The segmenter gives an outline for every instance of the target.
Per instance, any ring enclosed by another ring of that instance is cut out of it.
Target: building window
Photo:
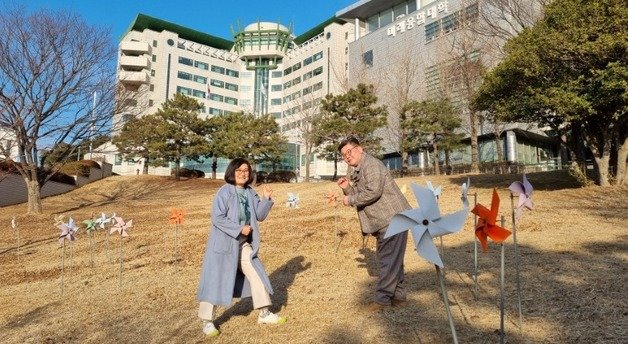
[[[281,78],[282,76],[282,72],[280,71],[273,71],[271,75],[274,78]]]
[[[299,62],[292,66],[292,71],[295,71],[301,68],[301,63]]]
[[[323,52],[321,52],[323,51],[319,52],[314,55],[313,56],[313,61],[315,61],[320,60],[323,56]]]
[[[238,91],[238,85],[233,84],[229,83],[225,83],[225,88],[232,91]]]
[[[178,73],[178,78],[188,80],[192,80],[193,76],[192,74],[180,71]]]
[[[323,67],[321,66],[317,68],[312,71],[313,75],[316,76],[322,74],[323,70]]]
[[[157,47],[157,40],[153,40],[152,45],[153,47]]]
[[[205,99],[206,97],[206,92],[197,90],[193,90],[192,95],[195,97],[201,98]]]
[[[194,65],[194,61],[191,59],[183,57],[179,57],[178,60],[179,63],[182,64],[192,66]]]
[[[282,103],[282,99],[280,98],[272,98],[271,101],[271,105],[281,105]]]
[[[211,67],[211,71],[214,72],[221,74],[225,74],[225,68],[213,65]]]
[[[202,84],[206,84],[207,82],[207,78],[205,77],[200,76],[196,75],[194,75],[194,81]]]
[[[226,75],[234,77],[239,77],[239,72],[233,70],[227,69],[226,70]]]
[[[114,157],[114,164],[117,165],[121,165],[122,163],[122,157],[120,155],[116,154]]]
[[[214,108],[211,108],[210,106],[208,113],[211,115],[216,115],[214,116],[222,115],[222,110]]]
[[[153,69],[151,69],[151,76],[154,77],[155,75],[155,70]]]
[[[426,43],[430,42],[435,39],[440,35],[440,27],[441,21],[437,20],[425,26],[425,39]]]
[[[180,86],[177,86],[177,93],[178,93],[190,96],[191,94],[192,96],[192,90],[188,88]]]
[[[303,66],[306,66],[312,63],[313,61],[313,57],[311,56],[307,58],[303,61]]]
[[[210,93],[209,99],[211,100],[223,102],[224,97],[221,95],[216,94],[212,93],[211,95]]]
[[[371,50],[368,51],[362,54],[362,58],[363,64],[367,67],[372,67],[373,65],[373,51]]]
[[[313,85],[313,91],[316,91],[322,89],[323,85],[323,84],[324,83],[320,82]]]
[[[271,85],[271,91],[275,92],[282,91],[282,85],[280,84],[276,85]]]
[[[149,87],[149,91],[154,91],[154,84],[150,84]]]
[[[157,58],[156,55],[152,55],[152,62],[156,62]]]
[[[214,86],[222,88],[224,88],[224,82],[219,80],[213,79],[211,79],[210,82],[211,85]]]
[[[194,66],[200,69],[207,70],[209,69],[209,65],[207,63],[196,61],[194,61]]]
[[[151,99],[150,98],[148,103],[149,107],[152,107],[154,103],[155,102]]]
[[[224,99],[225,103],[231,104],[232,105],[236,105],[238,104],[238,100],[234,98],[230,97],[225,97]]]

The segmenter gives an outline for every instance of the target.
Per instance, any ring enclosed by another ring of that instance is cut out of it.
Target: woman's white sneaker
[[[212,337],[217,336],[220,334],[219,330],[217,330],[212,321],[204,321],[203,324],[203,333],[208,336]]]
[[[268,312],[260,312],[260,314],[258,317],[258,323],[261,324],[282,324],[286,322],[288,320],[284,317],[281,317],[271,312],[266,311]]]

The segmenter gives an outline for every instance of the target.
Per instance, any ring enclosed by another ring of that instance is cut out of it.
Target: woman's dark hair
[[[228,183],[234,185],[236,184],[235,177],[235,170],[239,168],[240,166],[245,165],[248,167],[249,174],[248,179],[244,186],[247,186],[253,182],[253,175],[251,166],[247,160],[243,158],[234,158],[229,164],[226,169],[224,176],[224,180]]]
[[[354,146],[358,146],[360,145],[358,139],[352,136],[350,136],[340,142],[338,146],[338,151],[340,152],[344,146],[348,145],[346,144],[351,144]]]

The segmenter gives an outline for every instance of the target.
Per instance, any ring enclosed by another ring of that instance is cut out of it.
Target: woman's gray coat
[[[238,268],[240,248],[238,238],[243,226],[239,224],[239,209],[240,205],[236,190],[236,185],[226,184],[218,190],[213,201],[211,216],[211,231],[208,238],[200,278],[197,299],[215,305],[230,305],[233,298],[251,297],[250,283]],[[268,277],[260,260],[257,255],[259,249],[260,239],[258,221],[264,221],[273,205],[273,201],[259,196],[253,189],[247,186],[246,190],[251,211],[250,223],[252,240],[251,244],[252,248],[251,260],[269,294],[274,294]]]

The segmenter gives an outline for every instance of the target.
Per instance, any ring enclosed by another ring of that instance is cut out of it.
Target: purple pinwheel
[[[519,218],[524,207],[533,210],[533,204],[531,198],[533,190],[532,186],[528,180],[525,174],[523,174],[523,182],[515,181],[509,186],[509,190],[514,194],[518,194],[519,198],[515,213],[516,213],[516,218]]]
[[[462,227],[469,213],[469,209],[465,208],[457,212],[445,216],[441,216],[440,211],[432,190],[413,183],[411,187],[414,193],[420,208],[406,210],[394,216],[384,237],[387,238],[406,230],[411,230],[418,255],[440,267],[444,266],[437,249],[433,242],[433,238],[456,232],[462,229]]]
[[[127,222],[126,222],[120,217],[114,217],[115,223],[111,228],[110,230],[110,234],[114,234],[112,233],[117,232],[122,236],[120,237],[127,237],[129,236],[127,232],[127,230],[131,228],[132,226],[132,219]]]
[[[79,228],[76,225],[73,219],[70,216],[68,223],[62,223],[56,226],[61,230],[61,233],[59,237],[59,241],[62,245],[64,244],[64,240],[67,239],[70,241],[74,241],[76,239],[75,235]]]

